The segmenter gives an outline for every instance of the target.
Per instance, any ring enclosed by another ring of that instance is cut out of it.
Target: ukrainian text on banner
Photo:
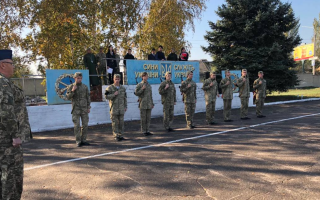
[[[158,61],[136,60],[127,60],[127,75],[128,85],[134,85],[142,81],[141,73],[147,72],[149,77],[148,82],[151,84],[158,84],[165,80],[165,76],[166,72],[172,72],[172,79],[173,83],[177,84],[181,83],[181,80],[186,80],[188,70],[189,71],[193,71],[193,79],[196,83],[200,82],[199,67],[199,62],[177,61]]]

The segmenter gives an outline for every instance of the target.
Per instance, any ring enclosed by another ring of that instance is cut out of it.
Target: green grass
[[[303,97],[303,99],[314,98],[320,98],[320,88],[308,87],[304,88],[301,88],[288,90],[287,92],[273,92],[272,94],[268,94],[266,99],[265,102],[271,102],[282,101],[295,100],[302,99],[302,95]]]

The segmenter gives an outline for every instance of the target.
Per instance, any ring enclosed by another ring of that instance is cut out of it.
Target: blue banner
[[[188,71],[193,71],[193,79],[196,83],[200,83],[199,62],[177,61],[159,61],[137,60],[127,60],[127,75],[128,85],[135,85],[142,81],[141,75],[143,72],[147,72],[149,77],[148,82],[151,84],[159,84],[163,81],[165,81],[165,73],[169,71],[172,73],[172,79],[173,83],[177,84],[181,83],[181,79],[186,80]]]
[[[70,85],[74,83],[74,79],[73,76],[75,72],[81,72],[83,77],[82,82],[83,84],[87,85],[90,90],[89,79],[89,71],[87,70],[46,70],[46,74],[47,96],[47,101],[48,105],[58,104],[62,104],[71,103],[71,101],[67,100],[65,95],[66,93],[66,88]]]

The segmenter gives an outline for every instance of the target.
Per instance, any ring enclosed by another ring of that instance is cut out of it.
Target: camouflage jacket
[[[19,129],[22,141],[25,142],[29,141],[31,136],[31,131],[28,114],[27,108],[25,102],[24,94],[23,90],[18,87],[19,86],[14,85],[14,89],[15,105],[15,111],[19,126]]]
[[[73,83],[72,85],[68,86],[66,95],[68,99],[72,101],[72,109],[71,113],[73,114],[75,111],[75,114],[80,114],[81,111],[86,111],[89,109],[91,109],[90,102],[91,104],[90,96],[88,88],[85,84],[81,83],[82,84],[77,84],[77,88],[73,93],[72,90],[73,86],[77,83]]]
[[[192,80],[186,79],[186,80],[182,82],[180,89],[181,93],[183,93],[184,104],[185,103],[196,103],[197,98],[196,94],[196,90],[197,86],[195,82]],[[188,86],[190,83],[191,87],[189,89]]]
[[[213,79],[209,78],[208,79],[207,78],[203,84],[202,90],[203,89],[205,93],[205,98],[206,102],[211,102],[216,100],[216,96],[219,94],[218,89],[218,85],[216,79]],[[210,84],[213,83],[213,84],[211,87]]]
[[[171,81],[165,81],[160,84],[159,89],[159,93],[161,96],[161,101],[163,105],[174,105],[174,104],[176,101],[176,91],[174,83],[170,80]],[[169,83],[169,88],[165,89],[167,83],[168,85]]]
[[[154,105],[153,100],[152,93],[152,89],[151,85],[147,82],[143,82],[142,80],[136,87],[135,91],[135,95],[139,97],[139,108],[142,109],[152,109]],[[143,90],[142,88],[144,84],[147,87]]]
[[[14,88],[13,83],[9,82],[11,81],[5,77],[1,74],[0,75],[0,108],[1,106],[0,113],[0,145],[6,146],[11,146],[12,144],[13,138],[20,138],[21,140],[21,133],[19,130],[18,121],[15,113],[15,109]]]
[[[99,62],[99,63],[98,67],[102,69],[102,68],[106,68],[107,61],[106,58],[106,54],[104,53],[98,53],[96,56],[97,62]]]
[[[250,93],[249,78],[247,77],[243,77],[239,78],[237,82],[237,86],[239,87],[239,97],[242,98],[248,98],[250,97]],[[247,79],[245,80],[247,81],[243,81],[243,78]]]
[[[114,84],[112,85],[110,85],[106,90],[105,96],[108,101],[109,99],[110,114],[113,115],[122,115],[125,113],[125,109],[127,109],[127,99],[126,90],[124,86],[120,85],[118,89]],[[114,95],[114,94],[117,90],[118,91],[118,95]]]
[[[256,94],[256,99],[265,98],[266,98],[266,81],[265,79],[261,79],[259,78],[255,80],[253,84],[253,89],[255,90]],[[260,86],[259,82],[262,81],[262,83]]]
[[[229,77],[230,78],[225,77],[227,78],[222,79],[220,83],[220,88],[221,86],[222,90],[223,99],[233,99],[233,90],[232,83],[233,85],[231,78]],[[226,85],[228,81],[230,82],[229,85]]]

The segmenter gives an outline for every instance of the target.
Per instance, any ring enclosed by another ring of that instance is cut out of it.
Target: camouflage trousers
[[[124,131],[124,117],[123,113],[121,116],[121,114],[117,115],[116,114],[112,114],[110,118],[111,118],[112,124],[113,136],[116,137],[121,137]]]
[[[23,189],[23,152],[22,147],[16,147],[10,146],[12,147],[0,147],[0,175],[1,179],[0,186],[0,200],[20,200]]]
[[[258,116],[262,115],[262,111],[264,104],[265,98],[260,98],[255,100],[256,108],[256,115]]]
[[[72,120],[74,124],[74,132],[76,139],[76,143],[85,142],[86,142],[87,136],[88,124],[89,120],[89,116],[87,111],[80,111],[78,115],[78,112],[74,112],[72,115]],[[82,126],[80,129],[80,119],[81,117]]]
[[[170,128],[174,118],[174,105],[165,105],[164,103],[163,108],[163,124],[165,129],[169,129]]]
[[[231,113],[232,99],[223,99],[224,104],[224,108],[223,112],[224,120],[229,120],[230,118]]]
[[[141,131],[142,133],[146,133],[150,131],[149,130],[151,119],[151,109],[140,109],[141,125]]]
[[[249,98],[241,98],[241,102],[240,113],[240,117],[243,118],[247,117],[248,113],[248,110]]]
[[[194,126],[193,118],[194,116],[196,105],[195,103],[185,103],[185,111],[187,126]]]
[[[214,122],[214,116],[215,112],[216,100],[212,100],[214,101],[206,101],[206,119],[207,123],[211,123]]]
[[[106,72],[106,66],[102,66],[98,68],[98,75],[102,75],[103,84],[101,85],[108,85],[108,78]]]

